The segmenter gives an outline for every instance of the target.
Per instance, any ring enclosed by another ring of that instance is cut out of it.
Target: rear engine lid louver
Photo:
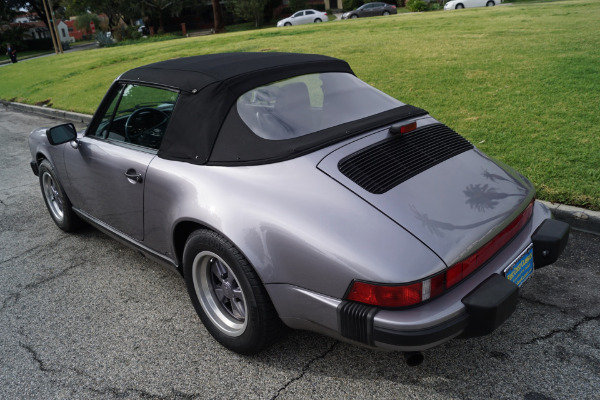
[[[375,194],[382,194],[386,192],[412,177],[444,161],[473,148],[472,144],[448,127],[442,124],[432,124],[417,129],[407,134],[393,136],[365,148],[342,159],[338,165],[339,170],[346,176],[364,189]]]

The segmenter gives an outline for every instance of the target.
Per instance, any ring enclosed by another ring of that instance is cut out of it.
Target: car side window
[[[124,85],[119,85],[117,89],[113,92],[111,101],[100,122],[94,131],[90,135],[95,137],[106,138],[109,134],[110,122],[113,116],[115,110],[120,99],[122,91],[123,91]]]
[[[315,13],[312,11],[306,11],[306,15],[311,15]]]
[[[98,126],[92,135],[110,141],[124,142],[158,150],[177,99],[178,93],[174,91],[141,85],[128,84],[122,86],[117,90]]]
[[[304,15],[304,12],[302,11],[300,11],[298,12],[291,17],[294,18],[299,17]]]

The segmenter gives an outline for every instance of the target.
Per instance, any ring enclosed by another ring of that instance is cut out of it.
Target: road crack
[[[19,342],[19,346],[29,352],[33,359],[37,364],[40,371],[45,372],[54,372],[53,370],[47,367],[43,361],[38,353],[29,345]]]
[[[36,289],[40,286],[44,284],[52,281],[61,277],[70,271],[83,265],[84,263],[82,262],[68,267],[62,270],[56,274],[49,276],[37,282],[32,283],[25,285],[24,289],[28,290],[31,289]]]
[[[271,399],[272,400],[277,399],[279,395],[283,392],[293,383],[303,378],[306,373],[309,369],[315,362],[325,358],[328,354],[332,352],[338,343],[336,340],[328,349],[321,354],[315,357],[307,362],[302,369],[301,373],[297,376],[291,379],[283,385]]]
[[[539,341],[544,341],[550,339],[558,334],[562,333],[569,334],[573,334],[577,335],[576,330],[582,325],[591,321],[600,320],[600,315],[596,315],[598,316],[584,317],[579,321],[569,328],[555,329],[544,335],[536,337],[526,342],[521,342],[522,345],[528,345],[533,344]]]
[[[57,279],[61,277],[70,271],[74,269],[83,265],[83,262],[68,267],[53,275],[47,277],[39,281],[28,284],[24,286],[23,291],[31,291],[36,289],[40,286]],[[17,304],[20,299],[25,295],[21,292],[15,292],[8,295],[4,300],[0,309],[0,313],[4,312],[7,309]]]
[[[151,393],[143,390],[132,388],[126,388],[122,389],[116,388],[110,388],[96,389],[88,387],[86,388],[97,395],[104,395],[108,394],[113,396],[116,398],[127,398],[131,395],[136,395],[143,399],[158,400],[193,400],[201,397],[201,394],[188,394],[172,389],[171,392],[172,394],[164,396]]]
[[[34,253],[40,249],[41,248],[50,248],[50,246],[53,246],[57,244],[70,237],[68,235],[64,235],[64,236],[57,239],[51,243],[46,243],[35,246],[24,251],[16,255],[6,259],[0,261],[0,266],[14,260],[30,254]]]
[[[1,313],[6,309],[10,307],[15,305],[19,300],[22,294],[18,293],[11,293],[8,297],[4,299],[2,306],[1,308],[0,306],[0,313]]]

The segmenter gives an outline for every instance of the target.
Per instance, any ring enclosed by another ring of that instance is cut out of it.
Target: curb
[[[566,222],[570,224],[572,228],[598,235],[600,235],[600,212],[566,205],[558,203],[553,203],[546,201],[538,200],[550,209],[555,218]],[[43,107],[4,101],[0,101],[6,108],[11,108],[15,111],[27,112],[53,118],[88,124],[91,122],[92,115],[78,113]]]
[[[570,224],[572,228],[594,234],[600,235],[600,212],[585,209],[562,204],[538,200],[549,208],[556,219],[561,220]]]
[[[15,111],[25,112],[38,115],[80,123],[88,124],[91,122],[92,116],[91,115],[78,113],[43,107],[13,102],[1,101],[4,106]]]

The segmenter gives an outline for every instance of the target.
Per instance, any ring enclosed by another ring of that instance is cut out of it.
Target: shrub
[[[413,12],[418,12],[427,11],[428,9],[428,4],[427,4],[422,0],[407,0],[406,3],[406,8]]]
[[[307,8],[307,0],[289,0],[289,7],[291,8],[292,12],[295,12]]]
[[[98,43],[99,47],[103,47],[112,45],[113,43],[112,38],[108,37],[106,33],[102,32],[98,32],[95,36],[95,38]]]
[[[364,1],[362,0],[343,0],[342,6],[343,4],[343,9],[347,11],[353,10],[359,7],[364,4]]]

